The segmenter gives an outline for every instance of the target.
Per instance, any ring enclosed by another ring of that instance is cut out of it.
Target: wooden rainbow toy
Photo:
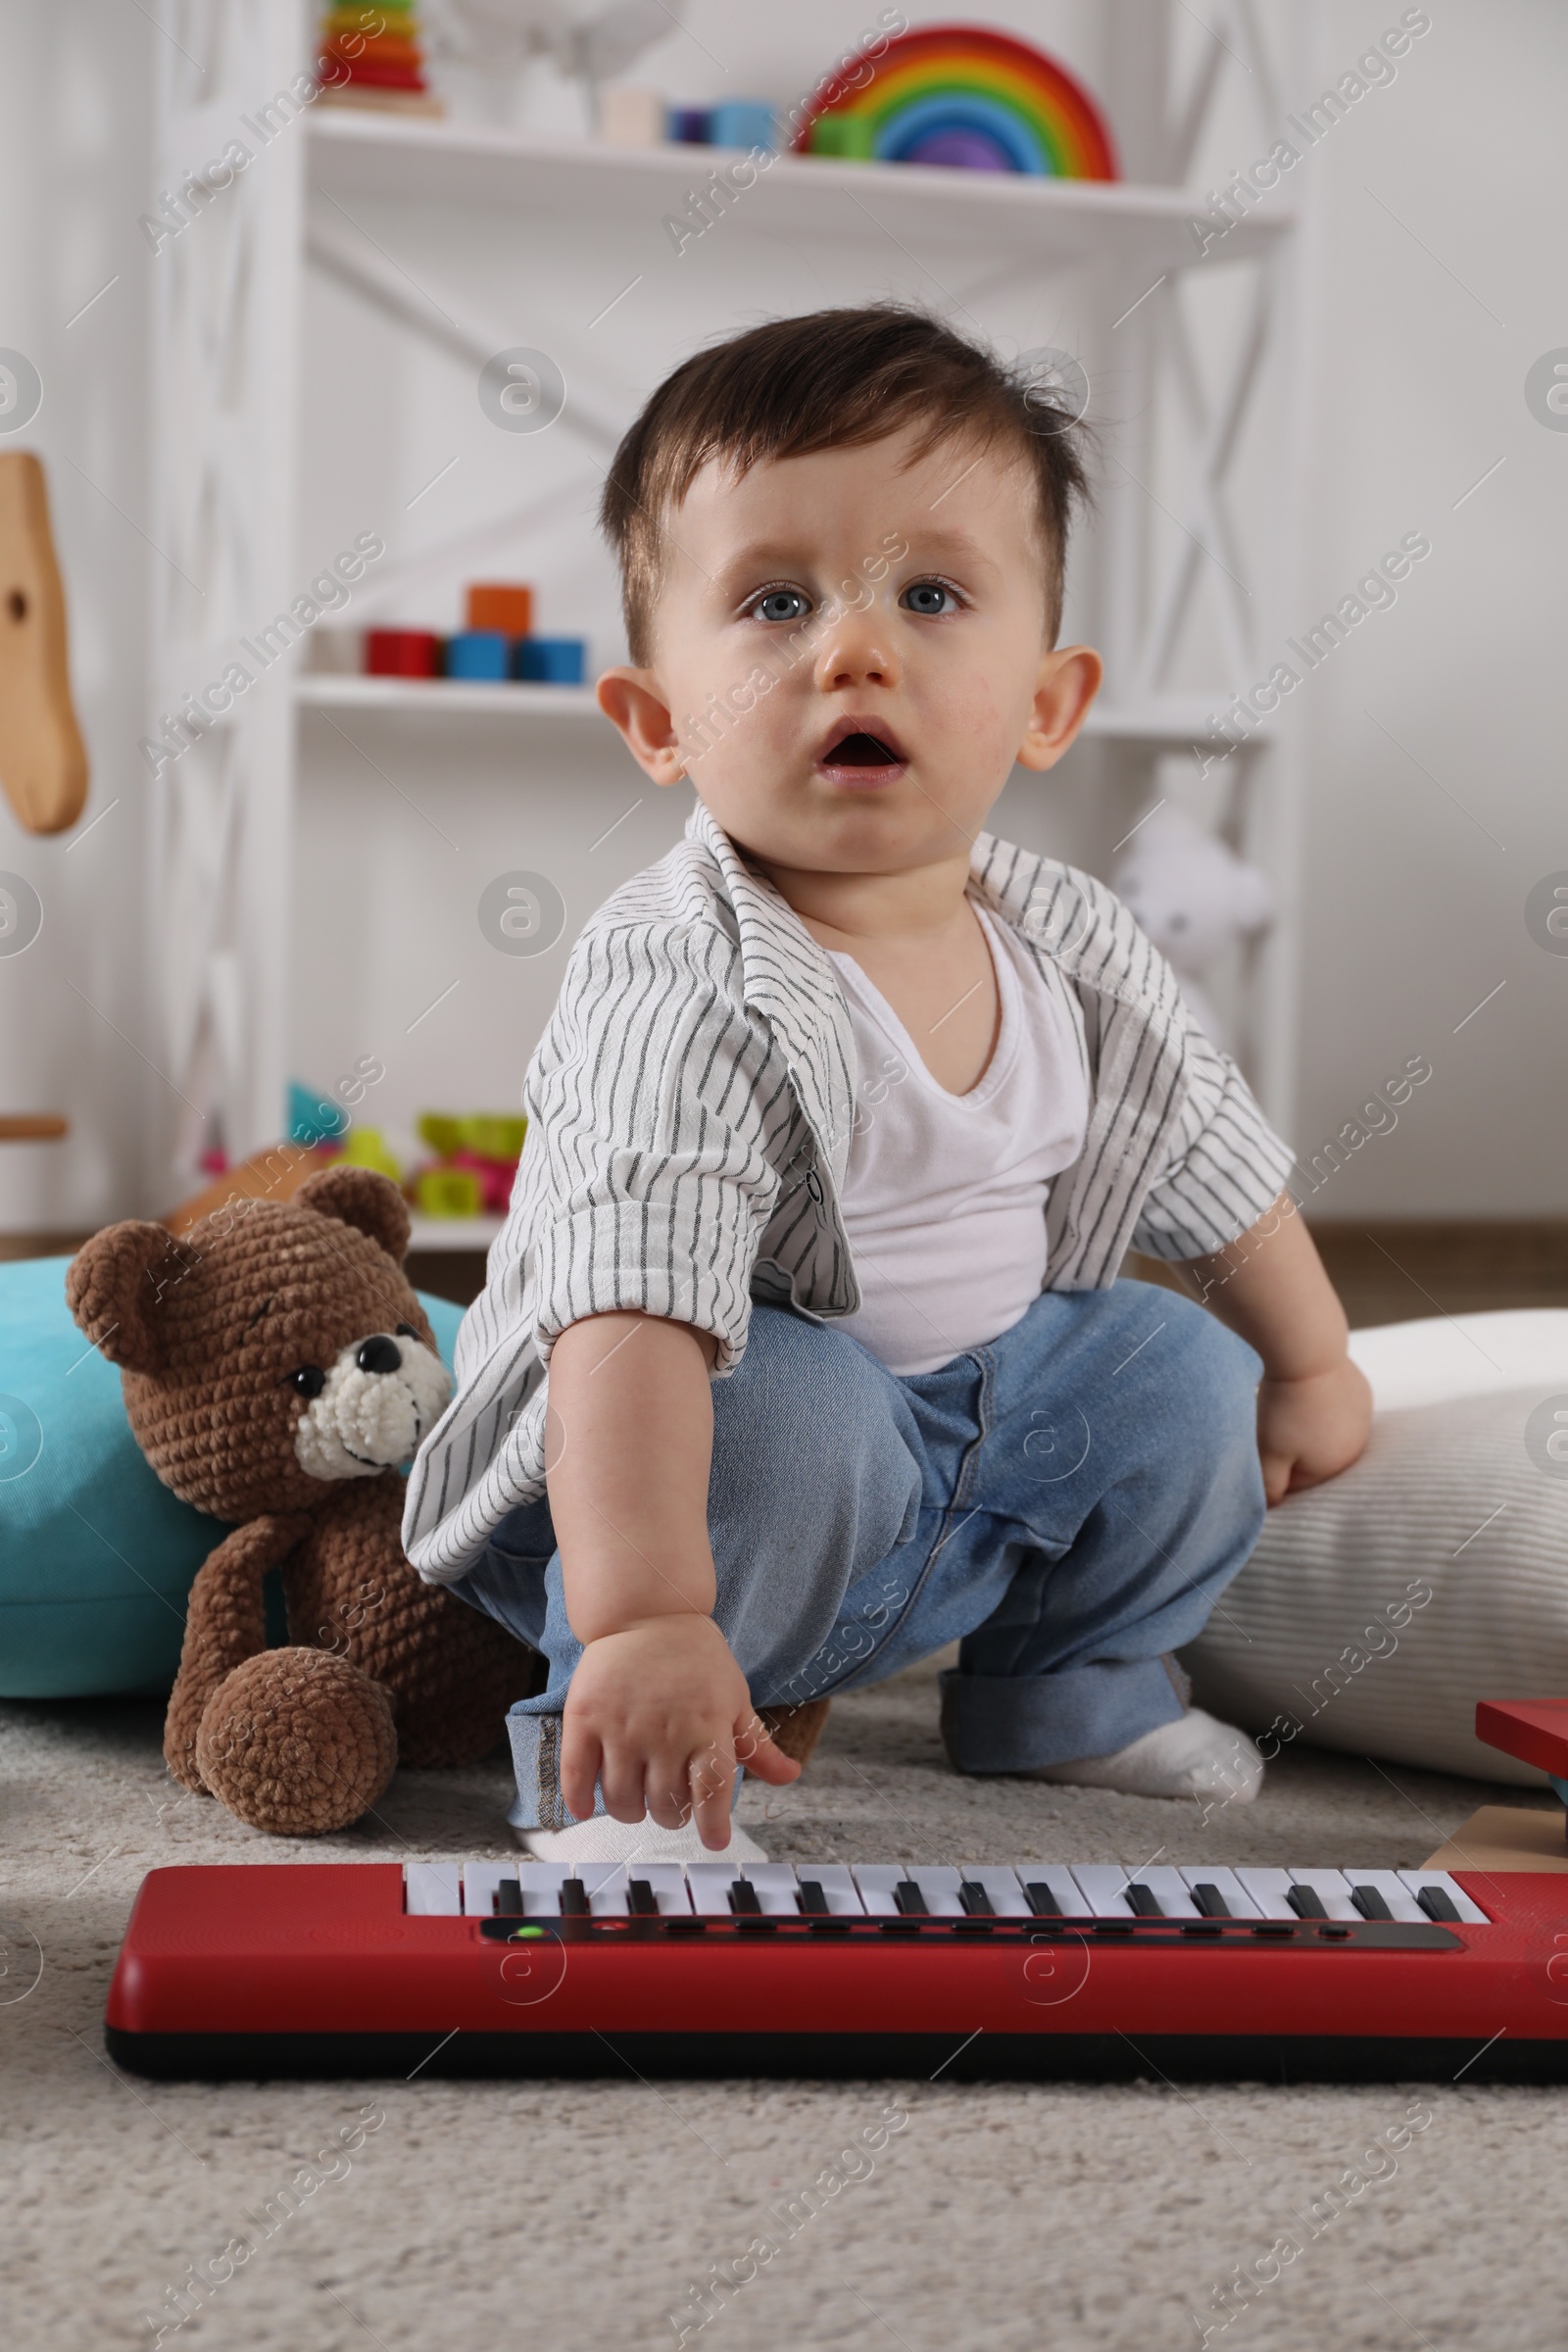
[[[1077,179],[1113,179],[1118,175],[1115,155],[1104,119],[1082,85],[1042,52],[1007,35],[968,24],[936,24],[892,39],[880,55],[863,52],[821,86],[794,142],[795,150],[843,159],[909,163]]]

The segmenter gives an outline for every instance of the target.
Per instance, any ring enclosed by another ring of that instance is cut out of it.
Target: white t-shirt
[[[1001,1022],[993,1056],[975,1087],[958,1097],[933,1077],[902,1022],[852,956],[831,954],[850,1010],[859,1067],[857,1113],[841,1205],[863,1304],[839,1323],[897,1375],[927,1371],[998,1337],[1020,1319],[1043,1289],[1047,1265],[1046,1202],[1050,1179],[1081,1155],[1090,1106],[1082,1035],[1049,990],[1025,945],[971,899],[991,955],[1000,994]]]

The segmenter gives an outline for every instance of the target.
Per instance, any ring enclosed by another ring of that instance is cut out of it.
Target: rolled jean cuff
[[[509,1826],[518,1830],[560,1830],[571,1827],[578,1818],[567,1809],[561,1794],[560,1774],[563,1717],[561,1713],[527,1713],[520,1707],[508,1715],[507,1723],[518,1793],[507,1815]],[[596,1781],[593,1818],[609,1816],[601,1786]],[[744,1767],[737,1765],[732,1800],[739,1795]]]
[[[571,1826],[576,1817],[566,1809],[560,1788],[560,1766],[563,1718],[561,1714],[528,1714],[513,1711],[507,1721],[518,1794],[508,1814],[509,1825],[518,1829],[560,1830]],[[595,1784],[595,1816],[606,1813],[602,1792]]]
[[[1180,1717],[1184,1709],[1162,1658],[1136,1661],[1105,1661],[1038,1676],[983,1677],[953,1670],[941,1673],[941,1732],[948,1754],[956,1771],[974,1774],[1007,1774],[1114,1753],[1144,1734]]]

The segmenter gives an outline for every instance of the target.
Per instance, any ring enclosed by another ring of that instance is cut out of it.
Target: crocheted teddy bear
[[[130,1428],[159,1478],[185,1501],[235,1526],[204,1562],[191,1592],[181,1662],[166,1720],[165,1756],[185,1787],[211,1792],[251,1827],[295,1837],[343,1829],[376,1803],[399,1759],[418,1767],[475,1763],[503,1740],[506,1709],[536,1687],[536,1655],[466,1603],[420,1581],[402,1552],[403,1466],[446,1404],[452,1387],[418,1299],[403,1272],[411,1222],[400,1193],[382,1175],[342,1163],[311,1177],[287,1203],[237,1200],[177,1238],[161,1225],[129,1220],[105,1228],[82,1248],[68,1270],[67,1300],[81,1331],[120,1368]],[[272,1567],[282,1568],[291,1646],[267,1649],[262,1583]]]

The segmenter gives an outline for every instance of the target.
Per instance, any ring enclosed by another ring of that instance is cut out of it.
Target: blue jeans
[[[714,1439],[708,1517],[716,1572],[715,1617],[760,1705],[810,1699],[878,1682],[958,1639],[958,1667],[941,1676],[941,1730],[951,1761],[962,1773],[1007,1773],[1112,1752],[1182,1712],[1166,1654],[1195,1638],[1254,1544],[1265,1512],[1254,1426],[1259,1357],[1201,1309],[1164,1289],[1122,1280],[1106,1291],[1043,1294],[1011,1330],[932,1372],[897,1378],[848,1335],[782,1308],[755,1306],[746,1354],[735,1374],[712,1385]],[[562,1712],[581,1647],[568,1623],[547,1498],[512,1510],[481,1560],[453,1590],[541,1651],[551,1667],[546,1690],[514,1706],[509,1723],[520,1794],[511,1817],[519,1827],[565,1827],[558,1776]]]

